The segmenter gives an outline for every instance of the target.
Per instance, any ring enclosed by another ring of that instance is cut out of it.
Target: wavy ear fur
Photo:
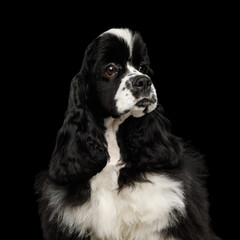
[[[101,171],[106,164],[108,158],[109,158],[106,146],[107,145],[103,131],[100,126],[97,125],[96,120],[89,109],[87,101],[89,93],[89,86],[90,79],[88,79],[88,59],[92,46],[89,46],[86,51],[82,67],[80,72],[72,81],[70,91],[68,107],[63,124],[57,135],[56,143],[50,164],[49,174],[52,180],[62,185],[81,181],[82,182],[87,181],[94,175]]]
[[[177,165],[181,159],[183,150],[182,149],[181,141],[170,132],[169,122],[162,114],[162,108],[159,104],[154,111],[140,118],[136,118],[130,117],[120,126],[118,138],[123,140],[119,142],[121,149],[121,154],[127,167],[121,169],[119,184],[120,188],[122,184],[121,181],[124,180],[124,176],[132,176],[134,181],[139,180],[139,181],[143,180],[142,177],[147,172],[161,171],[161,169],[170,169]]]

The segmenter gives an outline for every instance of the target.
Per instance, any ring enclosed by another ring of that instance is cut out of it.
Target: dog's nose
[[[133,87],[138,88],[145,91],[145,90],[149,90],[152,84],[152,82],[150,78],[143,76],[136,76],[133,80]]]

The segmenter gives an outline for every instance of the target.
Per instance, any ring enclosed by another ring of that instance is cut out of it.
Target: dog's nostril
[[[137,87],[141,87],[144,86],[144,82],[142,81],[143,80],[139,81],[137,85],[139,86]]]
[[[147,85],[147,86],[151,86],[152,84],[151,80],[149,79],[148,78]]]

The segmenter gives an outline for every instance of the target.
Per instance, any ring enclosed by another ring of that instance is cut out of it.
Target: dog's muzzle
[[[131,112],[134,117],[140,117],[154,110],[156,106],[157,102],[157,98],[155,89],[150,78],[148,76],[144,75],[137,75],[139,76],[135,76],[132,80],[132,92],[134,96],[135,96],[137,101],[133,107]]]

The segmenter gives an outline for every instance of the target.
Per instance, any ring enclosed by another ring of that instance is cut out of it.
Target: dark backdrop
[[[209,173],[207,184],[209,190],[210,210],[213,227],[219,236],[223,237],[227,236],[226,221],[223,217],[228,211],[225,205],[227,187],[225,183],[226,171],[225,167],[229,152],[224,138],[228,130],[225,126],[225,112],[228,107],[226,100],[226,91],[228,43],[229,30],[226,24],[226,16],[214,6],[194,7],[187,11],[184,6],[165,9],[160,6],[153,6],[148,9],[143,5],[139,10],[123,8],[119,13],[115,13],[116,5],[110,6],[110,10],[97,11],[98,7],[95,5],[91,7],[76,7],[75,10],[52,8],[35,6],[29,11],[20,12],[11,24],[10,32],[11,40],[11,59],[17,65],[16,69],[17,73],[13,77],[16,82],[14,88],[17,98],[12,106],[19,109],[18,115],[13,117],[19,119],[13,123],[12,128],[20,130],[14,140],[19,147],[17,155],[22,157],[16,160],[15,167],[17,171],[21,168],[21,176],[17,178],[17,187],[13,185],[10,191],[21,190],[15,197],[14,207],[20,211],[17,218],[26,239],[42,239],[36,201],[33,188],[34,178],[40,170],[47,168],[54,145],[57,131],[61,126],[67,105],[70,81],[80,69],[85,49],[90,42],[101,33],[113,27],[128,27],[140,32],[147,44],[154,74],[153,81],[157,89],[159,100],[165,110],[165,114],[172,123],[172,132],[188,141],[205,155]],[[21,199],[22,206],[16,199]],[[94,7],[96,14],[91,13]],[[10,155],[15,153],[10,150]]]

